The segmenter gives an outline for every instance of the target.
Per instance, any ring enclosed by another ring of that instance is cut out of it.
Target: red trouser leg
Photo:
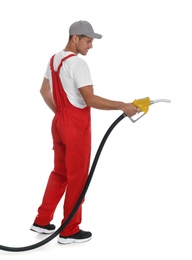
[[[44,226],[50,223],[53,218],[56,207],[58,204],[65,191],[67,182],[66,181],[64,177],[54,171],[51,172],[46,188],[41,206],[38,209],[38,214],[35,220],[35,222],[36,224]]]
[[[38,214],[35,220],[35,223],[43,226],[49,224],[53,218],[55,210],[58,204],[66,189],[67,183],[67,177],[65,163],[65,147],[62,142],[58,134],[56,127],[55,120],[53,120],[52,126],[52,130],[54,142],[54,169],[50,174],[41,205],[38,209]]]
[[[91,141],[90,120],[90,116],[88,112],[82,115],[83,111],[75,110],[69,121],[66,117],[63,123],[58,128],[61,138],[66,145],[65,163],[67,172],[67,177],[68,183],[65,195],[64,210],[64,217],[62,223],[64,222],[71,212],[75,205],[83,189],[85,183],[87,179],[89,167],[90,159]],[[67,226],[61,233],[62,236],[67,236],[75,233],[79,231],[79,224],[81,223],[82,215],[82,205],[81,205],[72,219]],[[70,114],[72,113],[70,109]]]
[[[66,189],[64,205],[64,216],[62,224],[71,212],[77,201],[80,195],[86,181],[89,169],[91,136],[90,131],[90,120],[80,116],[76,114],[77,115],[69,119],[66,116],[64,121],[62,116],[57,115],[53,121],[52,130],[54,144],[55,164],[54,170],[51,174],[44,195],[42,204],[39,208],[37,217],[35,223],[42,225],[46,225],[52,220],[55,209]],[[65,229],[61,233],[61,235],[65,236],[73,234],[79,231],[79,225],[81,221],[82,204],[72,219]],[[85,122],[81,123],[83,119]]]

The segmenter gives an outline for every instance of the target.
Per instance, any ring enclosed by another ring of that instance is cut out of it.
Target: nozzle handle
[[[150,100],[150,98],[148,97],[140,99],[135,99],[132,104],[136,106],[138,108],[144,113],[147,113],[149,109],[150,103],[151,105]]]

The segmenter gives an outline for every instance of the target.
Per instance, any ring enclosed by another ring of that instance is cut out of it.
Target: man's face
[[[76,43],[76,48],[77,52],[85,56],[88,53],[89,49],[93,47],[92,43],[93,41],[93,39],[88,37],[84,37],[80,39],[79,37]]]

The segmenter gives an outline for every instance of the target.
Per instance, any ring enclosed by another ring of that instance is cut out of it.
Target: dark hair
[[[80,40],[84,37],[87,37],[84,35],[77,35]],[[73,35],[69,35],[69,41],[70,41]]]

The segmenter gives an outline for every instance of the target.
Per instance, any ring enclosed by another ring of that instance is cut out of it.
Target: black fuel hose
[[[126,113],[125,115],[124,113],[118,117],[111,125],[106,132],[99,146],[92,164],[88,177],[80,196],[73,209],[68,217],[64,223],[52,234],[45,239],[39,242],[28,246],[20,247],[12,247],[1,245],[0,246],[0,250],[8,251],[11,252],[15,252],[28,251],[42,246],[49,242],[59,234],[67,225],[71,220],[75,214],[82,202],[88,189],[90,183],[98,161],[102,150],[107,139],[111,132],[114,128],[122,119],[126,117]]]

